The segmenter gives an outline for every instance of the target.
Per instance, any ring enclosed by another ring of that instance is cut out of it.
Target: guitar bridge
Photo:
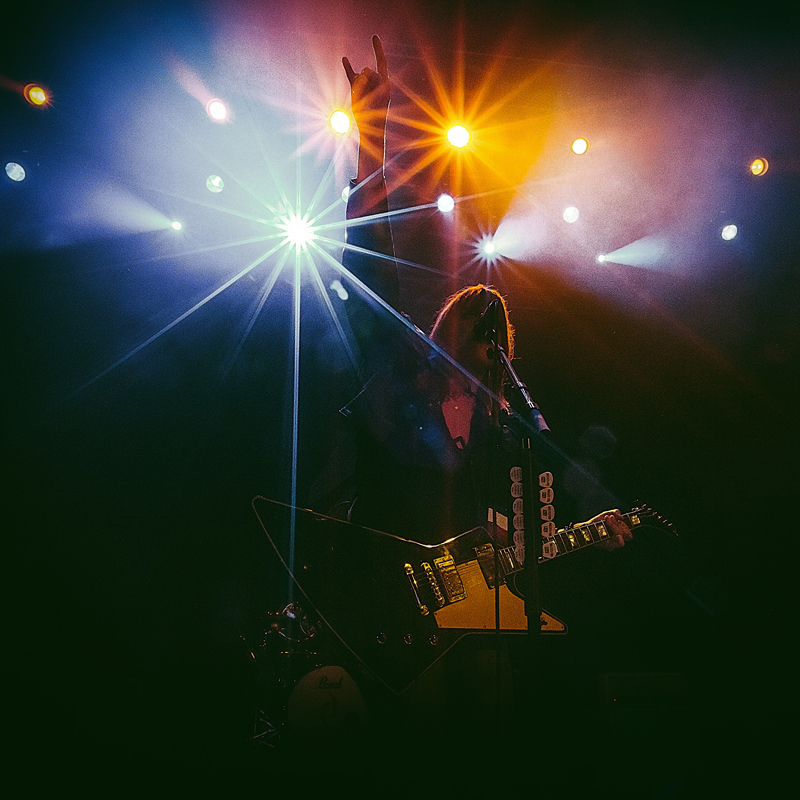
[[[499,580],[496,579],[496,575],[495,552],[492,544],[485,544],[475,548],[478,563],[488,588],[494,589],[498,583],[502,585],[505,581],[502,573],[497,576]]]
[[[423,562],[422,567],[428,580],[431,590],[438,605],[441,609],[445,604],[445,598],[437,581],[432,566],[427,562]]]
[[[434,563],[438,571],[448,602],[451,603],[463,600],[466,596],[466,592],[461,578],[456,568],[453,557],[449,554],[434,560]]]
[[[418,610],[422,616],[426,616],[430,613],[428,607],[422,601],[419,593],[416,579],[412,565],[407,562],[404,566],[404,570],[410,585]]]

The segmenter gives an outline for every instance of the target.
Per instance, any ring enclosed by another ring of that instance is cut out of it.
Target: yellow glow
[[[30,84],[24,88],[24,95],[27,101],[34,105],[40,106],[45,104],[48,99],[47,95],[44,89],[38,85]]]
[[[336,110],[329,116],[329,123],[331,128],[338,134],[345,134],[350,130],[351,124],[350,116],[344,111],[340,110]]]
[[[589,143],[587,139],[583,138],[578,138],[573,141],[571,148],[574,153],[578,155],[584,154],[588,151],[589,147]]]
[[[764,174],[768,170],[769,166],[768,162],[766,158],[757,158],[751,163],[750,168],[751,173],[755,176],[759,176]]]
[[[471,135],[468,129],[462,125],[452,125],[447,132],[447,138],[451,145],[458,148],[464,148],[470,143]]]

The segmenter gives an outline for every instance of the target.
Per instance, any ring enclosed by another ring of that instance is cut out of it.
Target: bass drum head
[[[366,727],[368,719],[367,709],[360,691],[356,683],[346,670],[339,666],[325,666],[312,670],[296,683],[289,697],[286,710],[289,731],[292,737],[317,741],[329,740],[334,743],[344,738],[361,733]]]

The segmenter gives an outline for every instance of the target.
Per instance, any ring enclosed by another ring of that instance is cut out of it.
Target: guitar
[[[522,634],[529,630],[524,599],[516,580],[523,570],[513,547],[497,549],[484,528],[474,528],[436,545],[427,544],[356,525],[258,496],[251,503],[273,549],[307,603],[350,653],[374,676],[396,694],[402,693],[465,635],[498,632]],[[542,563],[612,538],[603,521],[581,523],[556,531],[553,537],[543,541]],[[654,524],[674,534],[671,524],[643,505],[623,515],[630,528]],[[540,622],[542,634],[564,634],[567,625],[543,610]]]

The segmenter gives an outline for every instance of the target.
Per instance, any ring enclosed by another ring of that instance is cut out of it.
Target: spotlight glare
[[[769,164],[766,158],[757,158],[750,164],[750,169],[751,173],[755,176],[760,176],[766,173],[769,167]]]
[[[306,217],[302,217],[294,212],[290,212],[278,221],[278,227],[282,229],[286,237],[284,244],[288,244],[294,246],[296,250],[304,250],[316,237],[314,229]]]
[[[329,117],[329,124],[333,131],[341,135],[345,134],[350,130],[351,124],[350,116],[344,110],[334,110]]]
[[[578,138],[573,141],[571,147],[572,151],[577,155],[583,155],[588,151],[589,147],[589,143],[587,139],[583,138]]]
[[[24,180],[26,176],[26,173],[23,167],[19,164],[15,162],[8,162],[5,166],[5,172],[10,179],[16,182],[20,182]]]
[[[342,195],[342,199],[345,203],[348,201],[350,194],[350,187],[351,186],[347,185],[342,189],[341,197]]]
[[[455,204],[454,199],[449,194],[443,193],[437,200],[437,207],[440,212],[444,213],[448,213],[453,211]]]
[[[469,144],[471,137],[469,130],[461,124],[457,125],[454,125],[449,128],[446,135],[448,140],[451,145],[457,148],[464,148]]]
[[[224,190],[224,183],[221,177],[216,175],[212,175],[207,178],[206,185],[208,190],[213,193],[218,193]]]
[[[579,211],[575,206],[570,206],[564,210],[563,215],[563,219],[568,223],[573,223],[577,221],[579,217]]]
[[[597,259],[598,263],[604,263],[606,260],[606,256],[603,254],[601,254],[597,256]]]
[[[43,88],[34,84],[29,84],[24,88],[23,93],[26,100],[32,105],[41,106],[47,103],[48,98],[47,94]]]
[[[171,222],[171,226],[173,230],[178,231],[182,229],[182,225],[178,220]]]
[[[209,101],[206,106],[206,112],[211,119],[217,122],[221,122],[226,121],[228,114],[228,110],[225,104],[220,100],[215,98]]]
[[[734,224],[730,224],[723,227],[721,231],[721,238],[726,241],[729,241],[733,239],[737,236],[738,230],[737,226]]]

